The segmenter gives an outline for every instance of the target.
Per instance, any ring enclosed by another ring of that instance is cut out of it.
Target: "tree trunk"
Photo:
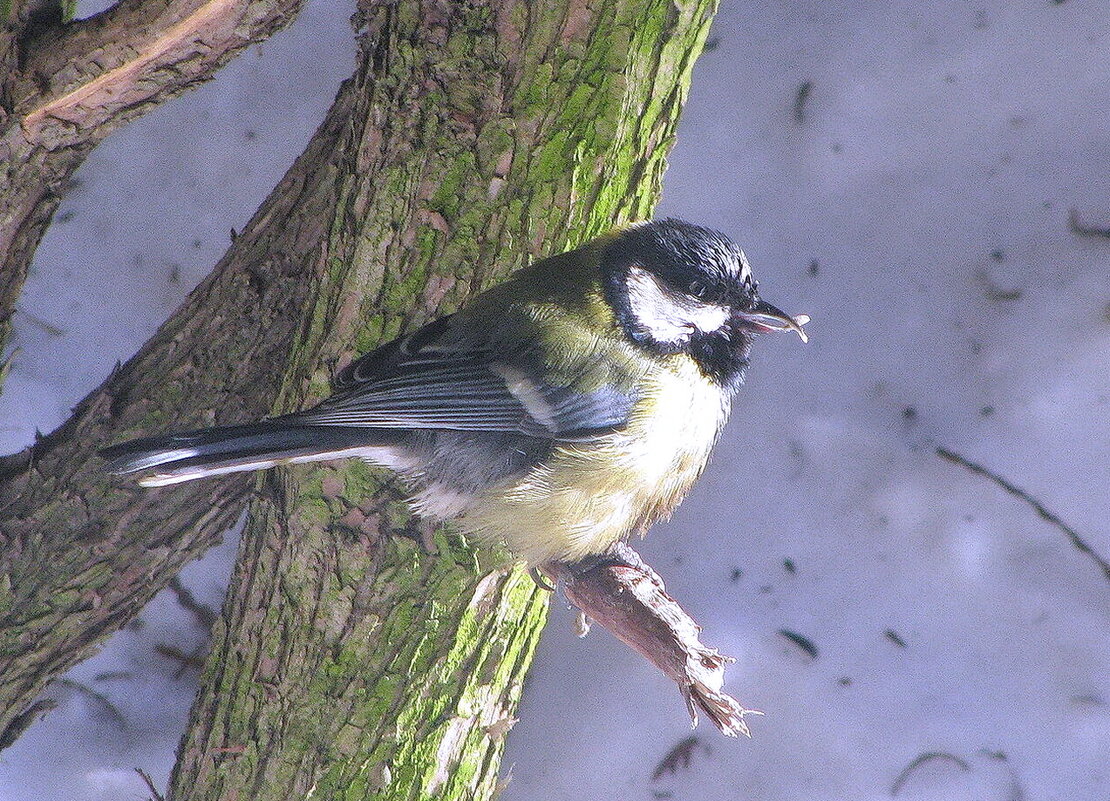
[[[302,406],[325,392],[324,372],[313,368],[338,362],[352,340],[364,349],[409,326],[396,324],[392,307],[446,310],[525,260],[567,248],[619,222],[650,216],[695,56],[708,29],[711,2],[657,2],[436,4],[367,5],[360,76],[343,91],[356,97],[350,120],[351,175],[338,184],[337,237],[356,241],[355,258],[318,277],[316,310],[306,319],[279,411]],[[411,523],[379,473],[354,460],[271,474],[255,500],[225,610],[171,786],[176,801],[225,798],[486,798],[494,795],[503,735],[509,726],[544,615],[547,596],[516,569],[481,563],[481,555],[449,532]]]
[[[0,0],[0,352],[4,352],[11,330],[11,319],[33,256],[72,177],[94,146],[116,128],[204,81],[246,46],[263,40],[294,18],[304,0],[127,0],[85,20],[69,23],[74,0]]]
[[[334,796],[393,798],[488,796],[494,786],[500,749],[543,616],[546,599],[499,556],[482,555],[445,531],[412,522],[388,477],[356,461],[271,472],[258,479],[236,476],[150,491],[108,481],[93,449],[128,436],[205,424],[243,421],[308,404],[326,393],[330,374],[354,355],[447,311],[532,258],[566,249],[620,222],[650,216],[693,63],[707,32],[714,0],[528,4],[511,2],[366,2],[357,19],[362,33],[359,65],[306,150],[211,275],[147,345],[80,405],[69,422],[25,452],[0,462],[0,731],[26,709],[43,686],[136,612],[185,563],[203,552],[238,514],[253,485],[258,490],[229,598],[173,783],[174,798]]]

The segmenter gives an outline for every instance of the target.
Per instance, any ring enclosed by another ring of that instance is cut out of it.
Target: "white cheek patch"
[[[631,312],[639,325],[657,342],[676,345],[687,342],[695,332],[711,333],[720,329],[729,319],[729,309],[715,304],[708,304],[670,290],[653,275],[639,266],[630,267],[627,282],[628,298]]]
[[[730,313],[728,308],[713,304],[703,304],[695,301],[691,310],[691,321],[698,330],[704,333],[710,333],[715,332],[722,328],[728,320]]]
[[[629,271],[627,282],[628,297],[630,309],[637,323],[657,342],[675,343],[687,340],[693,332],[693,325],[686,317],[679,314],[680,310],[655,277],[640,267],[632,266]]]

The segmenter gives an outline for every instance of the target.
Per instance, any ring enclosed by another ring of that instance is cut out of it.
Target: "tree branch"
[[[27,55],[13,90],[13,111],[28,142],[51,149],[98,139],[130,117],[145,104],[163,101],[206,79],[243,47],[265,38],[288,23],[299,10],[304,0],[123,0],[107,10],[85,20],[49,30]]]
[[[5,348],[11,329],[11,318],[37,245],[49,224],[70,178],[96,144],[118,127],[206,79],[247,45],[261,41],[293,19],[304,0],[123,0],[106,11],[76,23],[36,26],[22,13],[0,35],[0,352]]]
[[[313,272],[334,258],[352,258],[350,251],[329,253],[323,216],[338,194],[334,183],[350,93],[340,98],[309,145],[213,271],[137,355],[84,399],[64,425],[22,452],[0,459],[0,732],[29,705],[49,680],[90,654],[100,640],[128,621],[183,565],[202,554],[239,515],[252,482],[243,476],[152,492],[111,482],[95,449],[118,440],[157,430],[254,419],[268,414],[278,394],[290,347],[301,321],[297,311],[307,303]]]
[[[1019,488],[992,471],[944,447],[936,447],[936,453],[945,460],[964,467],[972,472],[989,479],[1008,493],[1024,501],[1044,520],[1058,528],[1066,535],[1073,546],[1092,560],[1100,570],[1106,579],[1110,581],[1110,563],[1093,549],[1082,537],[1079,533],[1027,492]]]

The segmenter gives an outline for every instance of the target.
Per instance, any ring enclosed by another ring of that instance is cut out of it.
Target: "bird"
[[[333,394],[311,408],[251,423],[145,437],[104,448],[112,474],[135,474],[143,487],[160,487],[223,474],[355,456],[400,473],[411,489],[410,505],[417,514],[438,521],[452,521],[456,529],[481,541],[501,544],[530,567],[586,564],[620,550],[674,510],[702,472],[730,412],[732,398],[742,384],[754,337],[765,332],[795,332],[806,342],[807,315],[791,316],[761,299],[746,254],[724,233],[670,217],[618,228],[575,249],[534,262],[474,298],[462,308],[355,359],[333,377]]]

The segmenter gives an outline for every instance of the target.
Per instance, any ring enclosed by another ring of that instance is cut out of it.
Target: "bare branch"
[[[198,602],[192,592],[182,584],[180,577],[175,576],[168,582],[167,586],[176,596],[178,604],[193,615],[198,625],[203,629],[210,630],[218,618],[218,614],[208,605]]]
[[[146,771],[136,766],[134,770],[144,782],[151,794],[152,801],[165,801],[165,796],[159,792],[151,776]]]
[[[327,227],[318,215],[335,196],[332,158],[338,160],[353,92],[342,95],[306,150],[210,275],[142,350],[78,405],[67,422],[23,452],[0,458],[0,699],[0,732],[33,702],[48,681],[88,654],[101,638],[128,621],[185,564],[209,548],[237,518],[252,484],[234,478],[174,491],[146,492],[110,482],[94,449],[120,439],[173,423],[184,427],[265,416],[272,407],[315,271],[327,264]],[[302,192],[323,200],[305,204]]]
[[[922,765],[928,762],[936,760],[942,760],[950,762],[964,772],[970,770],[968,763],[955,755],[947,752],[927,752],[921,754],[909,763],[899,774],[892,783],[889,793],[893,797],[898,795],[911,775]]]
[[[292,20],[304,0],[122,0],[110,9],[86,20],[64,25],[62,13],[42,21],[23,9],[0,30],[0,351],[5,348],[11,329],[11,318],[33,256],[72,176],[94,146],[114,129],[208,78],[247,45],[262,40]]]

